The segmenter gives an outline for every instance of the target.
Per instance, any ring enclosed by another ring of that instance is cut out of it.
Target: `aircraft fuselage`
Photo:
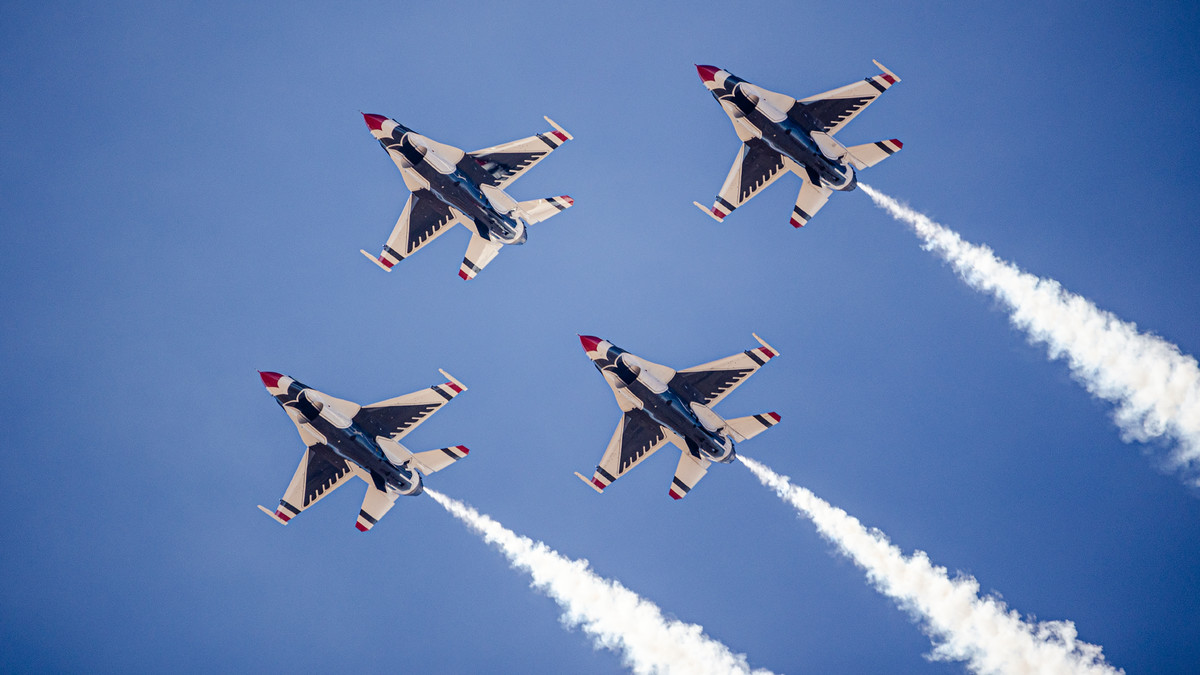
[[[604,374],[610,373],[623,385],[623,389],[635,400],[640,403],[640,407],[653,421],[670,430],[684,440],[690,453],[696,458],[721,463],[731,463],[736,456],[733,440],[705,427],[694,411],[673,388],[659,380],[645,368],[640,367],[637,357],[615,346],[610,346],[607,356],[608,363],[603,366],[594,361],[594,365]]]
[[[498,209],[479,186],[488,182],[488,174],[466,153],[456,163],[442,156],[427,138],[398,124],[389,138],[378,141],[386,150],[398,152],[403,158],[401,172],[412,172],[413,176],[405,176],[408,184],[427,184],[430,192],[443,203],[461,212],[472,220],[479,235],[490,240],[510,244],[523,244],[527,239],[525,222],[519,215]],[[507,197],[502,191],[493,189]]]
[[[379,445],[351,420],[340,413],[322,399],[320,393],[293,380],[286,393],[275,397],[277,402],[286,410],[290,410],[299,415],[303,431],[323,439],[325,444],[341,457],[353,463],[372,475],[380,489],[385,489],[377,483],[382,482],[388,489],[403,495],[417,495],[424,491],[420,475],[405,462],[401,467],[389,461]]]
[[[776,109],[756,93],[754,85],[730,75],[726,80],[727,86],[737,80],[730,93],[720,96],[714,90],[713,94],[724,107],[732,105],[744,119],[734,124],[748,124],[760,132],[762,140],[779,153],[805,168],[814,183],[834,190],[849,191],[857,187],[856,175],[853,167],[841,159],[829,158],[821,149],[813,138],[813,132],[821,133],[821,128],[807,112],[801,111],[794,117]]]

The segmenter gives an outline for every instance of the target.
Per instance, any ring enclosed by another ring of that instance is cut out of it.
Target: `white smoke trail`
[[[1122,673],[1105,662],[1101,647],[1077,640],[1075,625],[1069,621],[1028,622],[994,596],[979,597],[979,584],[972,576],[949,578],[946,568],[933,565],[925,552],[919,550],[907,557],[878,530],[865,528],[858,520],[814,495],[810,490],[790,484],[790,479],[745,456],[738,456],[757,478],[814,523],[820,534],[863,569],[877,590],[893,599],[917,621],[934,642],[933,659],[964,661],[974,673]]]
[[[723,674],[752,672],[744,655],[732,653],[726,646],[704,634],[701,626],[666,618],[655,604],[627,589],[617,581],[604,578],[591,571],[587,561],[568,559],[545,545],[514,533],[489,517],[454,499],[427,488],[425,492],[453,515],[460,519],[503,553],[513,567],[529,573],[532,578],[531,586],[547,594],[563,608],[562,621],[568,626],[579,625],[592,636],[595,646],[621,652],[624,664],[636,673]],[[753,670],[757,674],[770,674],[764,670]]]
[[[1200,369],[1195,358],[1181,353],[1178,347],[1157,336],[1139,332],[1135,324],[1121,320],[1082,297],[1066,291],[1054,280],[1036,277],[995,256],[990,248],[965,242],[957,233],[866,185],[860,184],[865,192],[894,218],[910,225],[923,242],[923,247],[943,257],[971,287],[991,294],[1009,308],[1011,323],[1027,333],[1031,342],[1046,344],[1051,359],[1065,357],[1074,376],[1095,396],[1116,404],[1114,418],[1125,440],[1147,441],[1159,438],[1173,439],[1178,444],[1169,458],[1171,468],[1184,470],[1192,486],[1200,486],[1200,481],[1193,478],[1200,467]]]

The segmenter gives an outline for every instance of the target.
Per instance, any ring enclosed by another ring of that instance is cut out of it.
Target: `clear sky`
[[[1193,673],[1200,660],[1200,498],[1157,465],[1166,448],[1122,443],[1110,411],[1014,329],[996,302],[973,291],[862,193],[840,194],[801,232],[787,225],[798,181],[785,177],[719,226],[690,205],[712,201],[738,148],[733,130],[692,66],[711,63],[772,90],[803,97],[874,74],[873,57],[904,79],[838,135],[847,145],[899,137],[905,148],[862,178],[1035,274],[1046,276],[1193,354],[1200,353],[1200,136],[1197,132],[1200,12],[1186,3],[923,3],[595,3],[338,3],[338,10],[284,3],[8,3],[0,13],[0,301],[8,430],[0,482],[0,671],[199,671],[622,672],[619,657],[560,627],[558,607],[430,498],[404,499],[367,535],[353,528],[364,486],[352,482],[283,528],[254,508],[277,503],[303,451],[293,427],[262,387],[256,369],[284,372],[333,395],[368,403],[433,385],[444,367],[470,389],[404,441],[413,451],[465,443],[471,456],[427,481],[514,529],[580,559],[774,672],[958,673],[962,665],[927,662],[930,641],[852,565],[740,466],[717,466],[683,502],[666,496],[677,455],[667,448],[599,496],[571,475],[593,469],[620,415],[611,394],[580,348],[576,333],[595,334],[656,362],[683,368],[753,347],[753,330],[783,353],[717,408],[729,418],[776,409],[783,423],[739,448],[939,564],[971,574],[1021,612],[1069,621],[1128,672]],[[459,227],[386,275],[357,252],[379,250],[407,195],[399,174],[364,126],[359,110],[387,115],[437,140],[470,150],[542,132],[548,114],[577,137],[509,189],[518,200],[569,193],[575,208],[532,229],[527,246],[507,249],[473,282],[456,276],[468,237]]]

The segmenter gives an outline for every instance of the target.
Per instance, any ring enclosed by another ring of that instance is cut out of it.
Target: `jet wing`
[[[444,371],[440,371],[450,381],[412,393],[368,405],[361,408],[352,420],[370,437],[382,436],[397,440],[404,437],[444,405],[467,388]]]
[[[740,148],[732,167],[711,209],[707,209],[697,202],[697,206],[720,222],[734,210],[748,201],[760,191],[786,173],[789,165],[781,155],[760,139],[750,139]]]
[[[697,458],[685,451],[681,455],[672,483],[669,494],[673,499],[678,500],[684,496],[703,478],[711,464],[708,460]]]
[[[826,133],[833,135],[879,97],[878,96],[901,80],[875,60],[875,65],[885,72],[799,101],[807,112],[816,119]],[[799,112],[800,108],[794,107],[788,114],[793,115]]]
[[[473,232],[466,253],[460,266],[459,276],[465,280],[473,279],[480,271],[496,257],[503,244],[480,236],[477,232]]]
[[[375,258],[365,251],[360,251],[387,271],[404,258],[410,256],[448,230],[456,223],[467,223],[466,218],[459,212],[438,199],[432,192],[426,189],[418,189],[411,194],[391,234],[387,240],[379,257]]]
[[[365,497],[356,522],[357,529],[364,532],[369,530],[393,507],[398,495],[384,490],[377,489],[374,485],[369,483]]]
[[[667,442],[667,436],[662,427],[638,408],[627,412],[623,415],[590,481],[578,473],[575,474],[599,492],[651,455]]]
[[[502,189],[514,181],[564,143],[573,137],[547,117],[547,122],[554,126],[555,130],[503,144],[478,150],[468,153],[492,178],[493,185]]]
[[[694,401],[710,407],[718,403],[752,375],[768,361],[778,355],[777,351],[755,336],[762,346],[715,361],[678,371],[668,385],[689,403]]]
[[[289,520],[317,502],[350,478],[355,475],[353,468],[341,457],[325,444],[320,443],[309,446],[305,452],[298,467],[275,513],[259,505],[260,509],[280,522],[286,524]]]

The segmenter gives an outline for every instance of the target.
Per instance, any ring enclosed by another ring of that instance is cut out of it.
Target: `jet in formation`
[[[518,202],[504,191],[511,183],[572,137],[549,118],[545,118],[554,130],[519,140],[470,152],[434,141],[386,117],[363,113],[367,126],[400,170],[404,181],[411,194],[379,257],[360,251],[386,271],[457,224],[465,225],[473,233],[458,274],[465,280],[473,279],[506,244],[523,244],[527,238],[527,226],[548,219],[574,204],[569,195]]]
[[[390,510],[400,495],[415,496],[423,491],[422,474],[429,475],[466,456],[469,451],[463,445],[413,453],[397,442],[466,388],[444,371],[440,371],[449,381],[416,392],[364,406],[325,394],[287,376],[272,372],[259,372],[263,383],[295,425],[307,449],[275,512],[259,505],[262,511],[283,524],[314,504],[355,475],[364,480],[369,486],[355,525],[361,531],[368,531]]]
[[[678,371],[635,356],[598,337],[580,335],[582,346],[613,391],[623,415],[591,479],[574,474],[599,492],[643,461],[669,441],[682,451],[669,492],[676,501],[686,495],[705,474],[712,462],[729,463],[736,459],[735,442],[747,440],[779,422],[780,416],[773,412],[726,420],[711,409],[779,352],[754,335],[761,346],[712,362]]]
[[[742,144],[731,169],[711,208],[694,201],[696,206],[719,222],[788,171],[798,174],[802,183],[790,221],[794,227],[802,227],[823,207],[833,191],[851,191],[857,186],[856,171],[873,166],[903,148],[897,139],[846,147],[833,136],[885,91],[901,80],[875,60],[882,73],[851,84],[800,100],[764,89],[714,66],[696,65],[697,70],[705,85],[729,117]]]

